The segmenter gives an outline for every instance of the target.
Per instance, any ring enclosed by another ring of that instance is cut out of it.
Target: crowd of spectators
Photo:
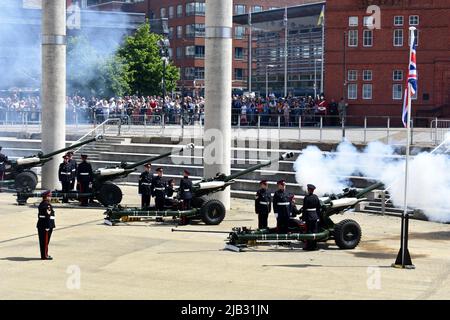
[[[76,95],[66,97],[66,123],[101,123],[109,118],[121,118],[134,124],[154,123],[181,124],[189,125],[204,120],[205,101],[203,97],[184,97],[178,96],[172,97],[168,96],[164,99],[159,96],[131,96],[107,98],[91,97],[84,97]],[[242,96],[233,95],[232,100],[232,124],[243,126],[273,126],[279,125],[285,127],[298,126],[300,117],[303,125],[318,125],[322,118],[323,125],[331,126],[340,124],[339,120],[347,107],[341,100],[338,104],[334,99],[328,102],[323,96],[315,98],[310,96],[300,97],[277,98],[272,95],[267,98]],[[8,121],[15,122],[25,121],[29,122],[40,121],[41,106],[39,96],[35,95],[21,96],[17,94],[6,96],[0,96],[0,122]]]

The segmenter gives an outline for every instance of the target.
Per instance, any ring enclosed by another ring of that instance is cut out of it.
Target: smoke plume
[[[341,192],[343,188],[350,187],[348,176],[356,175],[383,182],[390,193],[391,199],[395,206],[403,207],[404,203],[405,169],[405,162],[404,157],[398,155],[393,147],[379,142],[370,143],[364,150],[359,151],[350,142],[343,142],[337,148],[335,152],[325,153],[313,145],[304,149],[294,165],[297,182],[304,187],[309,183],[315,184],[319,195]],[[450,135],[447,135],[446,143],[442,145],[443,152],[422,152],[412,157],[409,163],[408,186],[408,207],[422,210],[431,221],[450,222],[450,157],[448,152],[450,145]]]

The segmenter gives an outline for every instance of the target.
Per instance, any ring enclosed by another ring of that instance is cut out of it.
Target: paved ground
[[[16,206],[12,194],[0,193],[0,295],[2,299],[369,299],[450,299],[450,225],[411,220],[411,235],[410,250],[417,270],[395,270],[389,266],[395,259],[399,243],[400,219],[353,213],[335,219],[354,218],[362,225],[363,239],[359,247],[352,251],[338,251],[334,244],[322,245],[323,251],[313,252],[272,247],[259,247],[243,253],[223,251],[225,234],[171,233],[172,224],[140,223],[111,227],[102,224],[102,209],[56,209],[57,227],[51,240],[50,253],[56,260],[42,261],[38,259],[38,241],[35,228],[37,211],[33,204],[23,207]],[[214,230],[229,230],[234,226],[256,226],[256,215],[252,213],[252,201],[232,200],[232,209],[220,226],[211,227],[202,225],[185,227],[189,229]],[[124,187],[128,203],[138,203],[134,188]],[[80,270],[80,287],[76,280]],[[272,216],[270,223],[275,224]]]

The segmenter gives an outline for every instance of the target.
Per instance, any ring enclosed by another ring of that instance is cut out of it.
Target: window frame
[[[358,41],[359,33],[357,29],[350,29],[348,33],[348,47],[358,47]],[[351,41],[352,39],[355,40],[355,44],[351,44]],[[354,37],[350,36],[352,35],[356,35]]]
[[[244,4],[234,4],[234,14],[237,15],[246,14],[247,12],[247,6]],[[244,12],[243,13],[239,13],[238,10],[238,8],[243,8]]]
[[[349,81],[353,82],[358,81],[358,70],[348,70],[347,73],[347,81]],[[352,74],[354,74],[355,77],[351,79],[350,76]]]
[[[398,101],[403,99],[404,91],[403,84],[399,83],[394,83],[392,87],[392,100]],[[399,97],[396,97],[396,93],[400,92],[398,93],[400,93]],[[400,91],[396,91],[396,88],[400,88]]]
[[[358,98],[358,84],[356,83],[349,83],[347,87],[347,94],[348,100],[357,100]],[[350,93],[350,88],[354,88],[354,90],[355,96],[351,96]]]
[[[373,47],[374,43],[374,35],[373,30],[368,29],[364,29],[363,32],[363,47]],[[370,38],[366,38],[366,34],[369,33],[371,34]],[[366,44],[366,40],[369,39],[370,39],[370,45]]]
[[[357,16],[349,16],[348,19],[348,26],[351,27],[358,27],[359,25],[359,17]],[[356,24],[351,22],[354,21],[356,20]]]
[[[393,70],[393,81],[403,81],[404,79],[404,74],[403,70]],[[399,78],[396,78],[396,74],[400,74],[401,76],[401,78],[397,79]]]
[[[404,45],[404,30],[402,29],[394,29],[393,34],[393,46],[396,47],[403,47]],[[396,44],[396,39],[398,39],[398,37],[396,37],[396,33],[398,32],[401,33],[401,44]]]
[[[373,81],[373,70],[363,70],[363,75],[362,77],[363,81],[367,82],[368,81]],[[367,75],[370,74],[370,77],[368,78],[366,78],[366,74]]]
[[[373,84],[371,83],[366,83],[362,85],[362,99],[365,100],[372,100],[373,98]],[[370,96],[371,97],[365,96],[366,90],[365,92],[365,88],[369,88],[370,87]]]
[[[394,16],[394,26],[404,26],[404,16]],[[399,23],[401,24],[397,23],[397,19],[400,18],[401,18],[401,23]]]
[[[176,14],[177,18],[179,18],[183,16],[183,6],[184,5],[181,4],[177,5]]]
[[[409,25],[412,26],[418,26],[420,23],[420,16],[418,15],[410,15],[408,21],[409,19]],[[411,23],[412,18],[417,18],[417,23]]]

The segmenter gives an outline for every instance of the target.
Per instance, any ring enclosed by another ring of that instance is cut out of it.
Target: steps
[[[383,200],[383,191],[378,191],[374,199],[368,202],[363,203],[360,208],[362,212],[378,214],[382,214],[394,216],[401,216],[405,209],[394,206],[394,205],[390,199],[389,191],[384,191],[385,195]],[[411,216],[417,215],[415,210],[409,209],[408,212]],[[384,213],[383,210],[383,202],[384,200],[384,209]]]

